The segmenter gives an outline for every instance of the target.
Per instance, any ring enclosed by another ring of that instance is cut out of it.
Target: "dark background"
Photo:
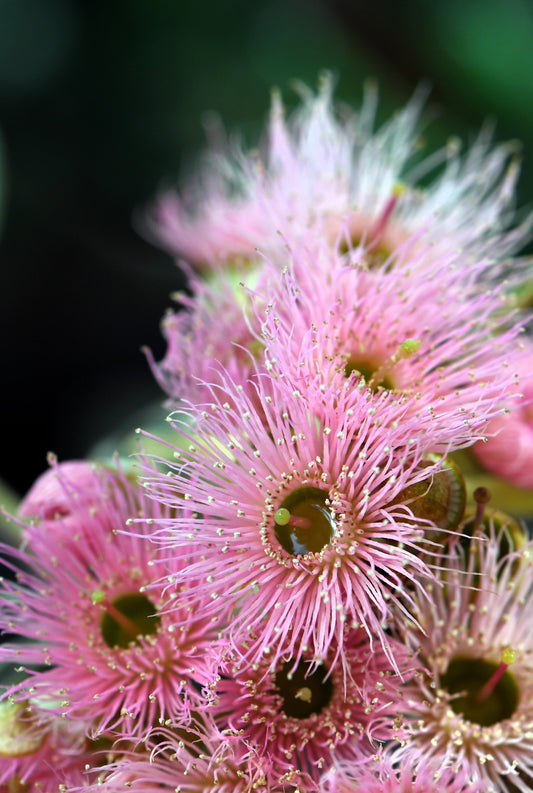
[[[0,280],[1,398],[2,445],[0,477],[22,494],[46,465],[46,451],[53,450],[62,459],[84,456],[103,435],[127,432],[139,422],[139,409],[162,398],[139,349],[146,343],[160,359],[164,349],[158,326],[172,292],[184,284],[171,258],[145,241],[134,228],[158,189],[175,181],[203,147],[203,112],[217,110],[229,128],[239,128],[247,142],[254,144],[267,113],[271,85],[281,88],[289,106],[294,100],[290,82],[297,77],[315,87],[319,72],[326,67],[338,75],[337,97],[357,104],[368,75],[379,79],[381,119],[405,102],[423,79],[432,85],[430,108],[435,119],[426,136],[430,147],[441,144],[452,133],[471,141],[488,116],[496,120],[496,139],[521,138],[525,157],[518,204],[530,204],[533,194],[533,3],[528,0],[409,0],[275,0],[271,2],[168,0],[0,0],[0,130],[2,141]]]

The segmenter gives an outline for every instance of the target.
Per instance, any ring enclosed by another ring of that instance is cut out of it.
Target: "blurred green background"
[[[454,133],[471,141],[487,117],[496,120],[496,140],[522,139],[524,159],[518,204],[530,205],[533,193],[533,3],[529,0],[408,0],[274,0],[270,2],[167,0],[0,0],[1,270],[0,336],[2,348],[1,418],[3,423],[1,477],[21,493],[45,467],[45,453],[51,449],[62,459],[82,456],[104,434],[136,426],[135,411],[160,396],[139,349],[147,343],[160,358],[164,349],[158,326],[172,292],[184,284],[169,256],[154,248],[134,229],[157,189],[175,182],[203,147],[202,117],[206,111],[217,111],[228,127],[239,129],[250,144],[255,142],[267,113],[271,85],[278,85],[290,106],[293,77],[315,86],[319,72],[326,67],[337,76],[337,96],[344,101],[358,103],[366,77],[378,78],[381,96],[381,119],[407,100],[421,80],[432,86],[428,113],[434,120],[425,136],[432,148]]]

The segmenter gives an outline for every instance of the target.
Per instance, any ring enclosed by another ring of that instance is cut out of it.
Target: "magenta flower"
[[[213,707],[214,716],[220,726],[237,730],[248,748],[254,749],[258,756],[268,758],[267,778],[273,785],[280,776],[294,777],[300,775],[301,783],[310,789],[318,782],[324,770],[342,758],[355,765],[369,760],[374,751],[372,741],[391,739],[391,729],[380,731],[375,719],[394,718],[398,711],[398,678],[392,673],[390,661],[380,647],[371,648],[366,632],[359,629],[346,635],[343,648],[344,668],[339,664],[333,666],[337,653],[333,645],[323,663],[316,665],[304,656],[297,664],[290,659],[272,664],[268,657],[251,667],[228,663],[221,667],[221,681],[218,688],[219,698]],[[394,650],[396,662],[407,676],[407,656],[397,644]]]
[[[23,679],[6,692],[15,699],[26,700],[29,691],[44,707],[69,718],[86,719],[96,734],[112,728],[127,733],[143,730],[162,719],[187,721],[191,705],[200,700],[199,687],[209,685],[216,673],[217,624],[209,623],[199,614],[203,603],[201,591],[181,606],[178,565],[173,565],[171,577],[166,561],[149,540],[152,519],[166,517],[166,510],[144,497],[143,490],[123,476],[102,469],[98,471],[100,488],[91,490],[95,498],[80,502],[78,513],[69,512],[64,523],[61,518],[25,527],[26,547],[20,551],[3,548],[17,574],[17,583],[4,581],[0,626],[26,641],[0,644],[0,660],[25,668]],[[134,515],[138,520],[136,534],[125,531],[126,522]],[[70,467],[64,480],[61,467],[57,471],[62,486],[68,491]],[[160,585],[154,584],[155,577],[166,574],[166,581]],[[167,609],[169,601],[173,604],[172,616]]]
[[[338,394],[334,403],[319,406],[319,411],[298,393],[264,375],[258,379],[255,402],[228,381],[220,396],[228,402],[189,407],[187,417],[195,429],[186,449],[187,430],[175,424],[178,434],[177,462],[170,463],[172,475],[147,474],[147,485],[158,500],[179,511],[175,517],[163,522],[163,539],[180,557],[194,541],[202,558],[182,570],[182,581],[201,581],[212,611],[231,610],[228,632],[235,649],[247,643],[249,662],[258,661],[267,653],[275,664],[281,653],[297,662],[304,656],[317,660],[327,658],[332,644],[338,645],[342,662],[345,626],[363,626],[373,642],[389,648],[385,624],[406,583],[420,588],[433,574],[418,552],[424,544],[423,528],[412,520],[412,513],[400,503],[403,488],[432,474],[432,469],[418,466],[432,438],[398,405],[383,396],[352,389]],[[198,516],[194,521],[180,510],[183,502]]]
[[[400,623],[400,633],[407,647],[418,654],[420,669],[404,686],[402,700],[403,728],[408,735],[393,753],[393,758],[402,762],[422,762],[464,771],[470,779],[484,781],[485,790],[500,793],[511,791],[529,791],[533,770],[533,580],[531,573],[532,545],[524,545],[520,551],[501,556],[503,548],[511,542],[504,529],[498,536],[493,530],[489,539],[483,535],[471,541],[469,554],[464,561],[461,552],[449,559],[449,570],[441,572],[439,584],[428,587],[428,597],[419,599],[414,614],[421,628],[406,620]]]
[[[168,250],[194,263],[209,267],[221,262],[254,258],[256,248],[276,259],[282,248],[279,230],[295,242],[311,243],[326,234],[333,243],[347,237],[350,244],[369,243],[380,256],[395,249],[414,234],[420,234],[422,247],[432,246],[436,257],[460,249],[464,267],[487,257],[499,268],[503,259],[523,243],[527,227],[508,230],[518,169],[513,144],[492,147],[486,130],[463,156],[456,141],[420,161],[418,124],[422,101],[420,94],[378,131],[374,130],[377,94],[372,88],[366,92],[360,112],[332,106],[332,80],[325,76],[316,95],[303,87],[301,105],[287,121],[279,98],[275,93],[264,145],[260,153],[247,153],[237,144],[217,141],[205,157],[205,165],[193,182],[186,185],[181,197],[171,190],[160,197],[150,219],[151,232]],[[445,166],[428,185],[428,175],[441,166]]]

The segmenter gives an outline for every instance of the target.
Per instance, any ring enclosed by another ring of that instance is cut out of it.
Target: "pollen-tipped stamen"
[[[516,661],[517,655],[516,651],[511,648],[506,648],[502,651],[500,664],[491,677],[482,687],[476,696],[475,700],[477,704],[483,704],[490,696],[493,693],[496,686],[507,670],[509,666],[513,664]]]

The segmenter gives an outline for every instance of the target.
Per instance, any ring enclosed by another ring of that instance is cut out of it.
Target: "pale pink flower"
[[[493,258],[495,267],[522,243],[527,228],[510,229],[514,188],[518,170],[514,144],[493,147],[486,129],[463,156],[456,140],[425,159],[420,157],[419,120],[423,98],[422,92],[380,129],[375,130],[377,91],[367,89],[359,113],[345,106],[333,108],[331,78],[325,76],[316,95],[302,87],[302,103],[287,120],[279,96],[274,93],[269,123],[260,152],[247,153],[238,142],[213,141],[198,176],[185,186],[181,196],[170,190],[161,195],[148,222],[151,233],[170,251],[194,263],[210,267],[218,263],[253,258],[256,247],[275,259],[282,249],[279,231],[296,241],[310,241],[325,233],[334,244],[345,231],[356,246],[361,240],[387,253],[415,234],[421,234],[422,245],[434,247],[434,256],[461,249],[464,268],[484,257]],[[428,183],[428,173],[436,176]]]
[[[85,503],[80,497],[77,513],[68,512],[64,525],[60,517],[54,518],[52,531],[49,520],[25,527],[25,548],[19,551],[5,548],[6,561],[17,573],[17,582],[2,581],[3,601],[0,610],[0,626],[25,641],[0,644],[0,659],[21,669],[24,678],[6,692],[15,699],[26,700],[29,691],[43,706],[69,718],[85,718],[95,734],[112,728],[126,733],[145,730],[160,719],[188,720],[191,705],[200,699],[199,687],[208,685],[216,674],[217,658],[215,652],[218,626],[208,622],[199,614],[203,600],[200,591],[182,607],[180,598],[179,567],[175,564],[165,584],[151,586],[156,576],[170,573],[165,555],[150,542],[151,520],[167,516],[166,510],[144,496],[142,488],[122,475],[99,469],[99,491],[90,479],[92,497]],[[57,471],[62,487],[69,491],[69,467],[64,480],[61,467]],[[126,531],[126,522],[134,516],[138,522],[135,534]],[[169,601],[173,606],[172,615],[168,610]]]
[[[401,709],[404,733],[401,745],[393,750],[393,759],[403,762],[422,762],[464,771],[472,780],[482,780],[488,793],[507,793],[511,791],[530,791],[533,773],[533,578],[531,571],[533,548],[531,544],[524,545],[520,551],[502,556],[502,548],[512,542],[503,529],[498,536],[491,528],[490,537],[483,535],[471,540],[466,561],[460,551],[448,558],[448,569],[441,572],[439,582],[428,585],[428,597],[419,598],[414,614],[420,627],[405,619],[398,621],[401,638],[418,657],[420,668],[404,686]]]
[[[395,765],[387,754],[380,752],[369,762],[355,766],[344,763],[340,763],[324,775],[321,785],[321,793],[353,793],[358,790],[367,793],[486,793],[485,782],[481,780],[473,781],[469,779],[465,769],[442,768],[440,765],[422,760],[416,764],[412,758],[408,758],[399,765]]]
[[[163,521],[162,542],[171,546],[179,558],[194,541],[201,559],[182,570],[182,581],[200,581],[214,611],[230,610],[229,637],[237,648],[248,641],[250,662],[270,652],[273,664],[282,652],[298,661],[304,653],[315,660],[327,658],[332,643],[338,645],[341,660],[345,625],[363,626],[376,645],[389,646],[384,624],[405,583],[421,587],[432,572],[418,553],[424,544],[424,529],[412,521],[412,513],[401,502],[401,491],[411,483],[428,477],[433,470],[418,467],[432,439],[401,407],[383,396],[352,389],[337,393],[335,401],[318,409],[301,395],[264,375],[257,380],[255,402],[228,380],[220,391],[213,389],[213,403],[187,408],[187,422],[181,427],[176,419],[178,449],[167,443],[177,459],[170,463],[171,476],[148,472],[145,483],[157,499],[178,511],[175,518]],[[179,512],[183,502],[198,516],[195,520]]]
[[[302,782],[318,784],[323,771],[342,758],[353,765],[368,761],[374,751],[372,742],[392,738],[392,728],[381,730],[374,724],[377,714],[382,722],[386,715],[393,718],[398,711],[397,695],[399,680],[393,672],[388,658],[380,647],[371,648],[366,631],[360,630],[348,632],[344,642],[344,669],[339,664],[333,667],[337,651],[333,645],[323,663],[317,665],[304,656],[297,664],[290,659],[271,664],[267,655],[261,662],[250,667],[229,661],[220,668],[221,679],[217,691],[219,696],[212,708],[217,724],[237,730],[248,747],[254,749],[258,756],[269,758],[267,776],[273,785],[279,777],[300,775]],[[395,660],[407,677],[408,673],[407,656],[401,646],[394,647]]]
[[[524,353],[518,358],[515,365],[518,376],[518,384],[509,390],[509,398],[506,404],[506,413],[494,418],[486,427],[486,438],[473,446],[473,452],[484,468],[520,488],[533,489],[533,345],[528,341]]]

